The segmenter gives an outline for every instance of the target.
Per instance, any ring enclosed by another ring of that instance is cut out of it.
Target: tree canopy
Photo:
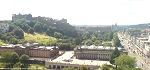
[[[117,34],[115,33],[113,36],[113,45],[114,47],[118,47],[121,46],[120,41]]]
[[[138,68],[135,68],[135,64],[136,62],[135,58],[129,56],[125,54],[124,54],[122,55],[121,55],[115,59],[115,64],[119,67],[116,69],[121,70],[138,70]]]
[[[115,64],[115,58],[119,57],[120,56],[120,52],[116,46],[115,49],[111,56],[110,62],[111,64]]]
[[[4,68],[17,68],[15,67],[19,68],[18,67],[22,68],[26,68],[28,65],[29,56],[24,54],[25,55],[23,55],[19,57],[19,56],[16,52],[8,51],[4,51],[6,52],[1,52],[0,57],[1,55],[0,62],[4,64]]]

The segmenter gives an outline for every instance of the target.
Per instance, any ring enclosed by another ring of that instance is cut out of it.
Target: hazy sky
[[[12,14],[19,14],[17,13],[26,14],[30,13],[34,16],[44,16],[53,18],[57,19],[66,18],[70,24],[77,25],[109,25],[114,24],[116,23],[120,25],[133,24],[147,23],[150,22],[150,0],[0,0],[0,20],[4,20],[11,19]]]

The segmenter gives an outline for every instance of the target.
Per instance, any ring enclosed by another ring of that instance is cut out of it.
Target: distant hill
[[[44,33],[50,36],[54,36],[56,33],[59,34],[64,35],[62,36],[72,37],[76,37],[77,35],[77,33],[74,26],[70,25],[67,21],[67,19],[64,19],[64,18],[60,20],[55,19],[51,18],[38,16],[39,17],[32,17],[32,15],[30,14],[23,14],[25,15],[19,14],[13,14],[12,19],[12,25],[18,26],[19,27],[25,32],[29,33],[31,30],[31,32],[33,31],[39,33]]]
[[[150,28],[150,23],[145,23],[143,24],[131,25],[128,26],[128,28],[132,28],[139,29],[143,29]]]
[[[108,32],[112,31],[112,26],[110,25],[77,25],[75,26],[76,30],[83,32],[87,31],[92,32]]]

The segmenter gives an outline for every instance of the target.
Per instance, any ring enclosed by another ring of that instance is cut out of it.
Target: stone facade
[[[0,52],[8,51],[12,51],[18,53],[20,55],[25,54],[29,56],[29,57],[40,58],[50,58],[55,56],[59,54],[59,52],[58,48],[52,47],[51,49],[41,48],[35,48],[23,47],[15,46],[11,47],[3,46],[4,47],[0,47]]]
[[[75,55],[77,59],[84,59],[97,60],[109,60],[111,55],[113,51],[114,50],[98,50],[94,49],[96,50],[92,49],[93,50],[89,49],[86,49],[88,50],[84,49],[80,50],[79,49],[75,51]]]
[[[45,64],[48,69],[61,70],[64,68],[71,68],[80,69],[80,67],[84,66],[85,67],[89,70],[95,70],[99,68],[101,66],[96,65],[98,66],[94,65],[86,65],[74,64],[62,63],[50,62],[46,62]]]
[[[147,65],[150,65],[150,33],[149,35],[150,31],[150,29],[148,32],[147,30],[145,34],[144,32],[144,36],[142,32],[141,35],[142,36],[130,35],[130,33],[128,31],[124,32],[122,32],[118,33],[120,40],[121,38],[123,43],[124,41],[124,45],[127,45],[126,49],[130,51],[132,53],[136,54],[141,57],[142,57],[142,60],[144,61],[140,61]]]
[[[93,46],[98,48],[84,48],[80,47],[82,48],[79,47],[74,50],[75,56],[77,59],[83,59],[96,60],[106,60],[106,61],[110,60],[111,55],[113,52],[115,48],[116,47],[107,47],[97,46]],[[121,48],[118,49],[121,51]],[[90,47],[90,46],[89,45],[89,47]]]

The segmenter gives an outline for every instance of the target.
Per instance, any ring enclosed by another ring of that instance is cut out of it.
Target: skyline
[[[150,13],[149,15],[150,10],[148,9],[150,1],[148,0],[108,0],[103,1],[97,0],[37,0],[21,0],[23,1],[17,0],[3,0],[0,5],[1,11],[0,16],[0,20],[11,20],[12,13],[13,14],[20,14],[18,13],[25,14],[32,14],[34,17],[41,16],[49,17],[55,19],[60,19],[64,18],[68,20],[68,24],[69,23],[73,25],[110,25],[118,23],[116,24],[120,25],[131,25],[136,24],[149,23],[150,21]]]

